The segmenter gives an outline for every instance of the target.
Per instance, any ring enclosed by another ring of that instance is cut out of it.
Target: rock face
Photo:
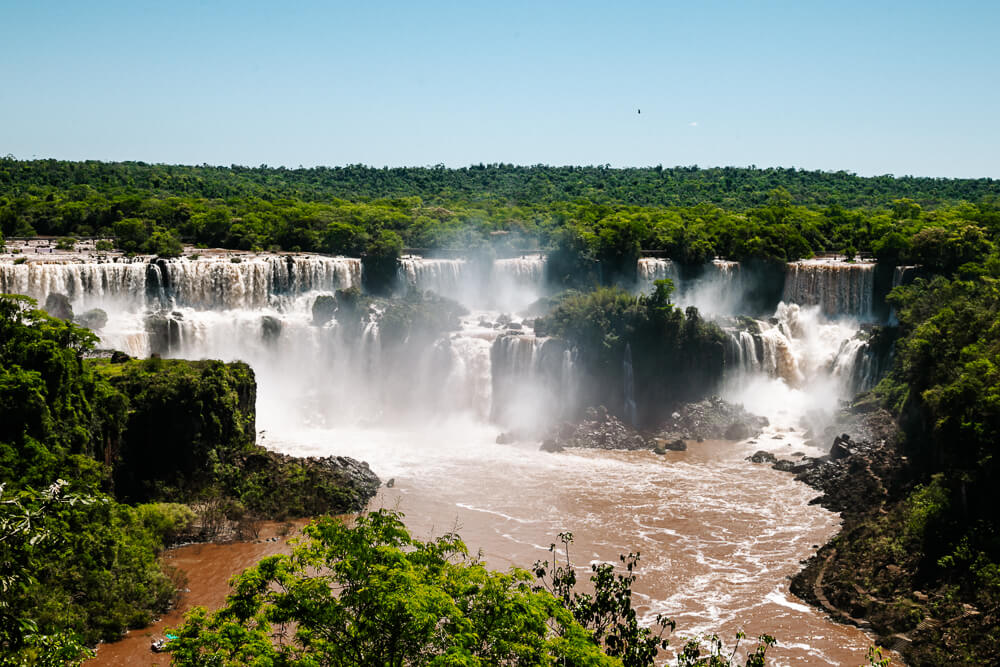
[[[277,341],[281,334],[282,330],[282,322],[274,316],[266,315],[261,318],[261,331],[262,337],[265,342],[273,342]]]
[[[335,297],[330,295],[320,295],[315,300],[312,307],[312,324],[315,326],[322,326],[329,322],[334,316],[337,306],[337,302]]]
[[[707,439],[726,440],[743,440],[757,435],[769,424],[766,418],[751,414],[740,405],[729,403],[717,397],[712,397],[695,403],[686,404],[673,413],[657,434],[658,437],[668,440],[703,440]]]
[[[843,413],[837,427],[842,433],[834,437],[829,457],[803,460],[803,469],[797,471],[797,479],[822,492],[822,496],[813,501],[831,510],[849,516],[861,514],[882,503],[904,480],[907,460],[899,450],[900,433],[895,421],[885,409],[867,410],[858,409]]]
[[[43,308],[50,316],[69,321],[73,320],[73,310],[69,299],[66,295],[57,293],[50,293],[47,297]]]
[[[241,473],[245,480],[256,484],[261,490],[258,512],[273,518],[291,518],[317,515],[330,512],[339,513],[362,511],[382,483],[365,462],[342,456],[318,457],[295,457],[271,451],[256,445],[250,454],[244,457],[241,467]]]
[[[107,324],[108,318],[107,313],[103,310],[99,308],[95,308],[87,311],[76,317],[76,323],[89,329],[95,331],[99,331]]]

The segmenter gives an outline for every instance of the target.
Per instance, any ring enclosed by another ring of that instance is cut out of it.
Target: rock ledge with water
[[[587,408],[583,420],[576,424],[564,423],[553,430],[544,440],[541,450],[555,452],[567,448],[580,448],[614,450],[632,450],[653,449],[657,444],[652,437],[626,425],[602,406]]]
[[[742,440],[759,435],[768,424],[767,418],[755,415],[747,411],[742,405],[730,403],[718,397],[713,396],[704,400],[686,404],[676,410],[662,427],[657,431],[657,437],[666,440]]]

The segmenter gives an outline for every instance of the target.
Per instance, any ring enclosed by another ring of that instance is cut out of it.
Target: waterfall
[[[524,335],[500,335],[493,343],[490,351],[492,380],[492,397],[491,420],[504,427],[526,433],[539,433],[556,418],[568,418],[576,409],[576,390],[578,379],[575,374],[574,353],[558,340]]]
[[[871,389],[877,380],[875,365],[872,358],[869,343],[864,338],[856,337],[843,341],[832,364],[832,375],[838,379],[843,394],[849,396]]]
[[[516,312],[528,306],[545,294],[545,258],[540,255],[527,255],[519,258],[498,259],[493,262],[490,282],[487,292],[489,299],[488,306],[506,312]]]
[[[634,372],[633,374],[632,354],[630,345],[626,344],[625,352],[623,362],[624,390],[624,401],[625,415],[628,422],[632,427],[638,427],[638,422],[637,406],[635,399]]]
[[[156,261],[166,274],[166,296],[176,304],[204,308],[252,309],[268,305],[272,300],[313,291],[331,292],[339,289],[361,286],[361,261],[355,258],[311,256],[271,256],[239,256],[231,259],[218,257]]]
[[[763,344],[760,334],[756,337],[748,331],[744,330],[727,330],[726,365],[727,371],[732,377],[742,381],[761,370],[761,362],[758,341],[763,349]]]
[[[504,312],[518,312],[545,294],[545,258],[540,255],[527,255],[519,258],[498,259],[489,264],[461,259],[431,259],[413,256],[407,256],[400,259],[398,276],[401,285],[423,291],[430,291],[455,300],[472,309],[498,310]]]
[[[643,257],[638,260],[637,275],[638,282],[637,291],[644,294],[651,293],[656,280],[669,279],[673,281],[676,289],[680,287],[680,280],[677,268],[671,260],[667,259]]]
[[[99,302],[109,298],[134,302],[145,298],[147,265],[145,261],[120,258],[116,261],[31,261],[20,264],[0,263],[0,293],[24,294],[37,299],[43,303],[48,295],[54,293],[64,294],[74,301]]]
[[[412,256],[405,256],[399,260],[399,278],[401,284],[423,291],[432,291],[439,295],[460,300],[462,293],[464,276],[467,262],[463,259],[429,259]]]
[[[317,290],[328,291],[361,285],[361,261],[354,258],[312,256],[234,255],[214,254],[206,257],[150,260],[146,258],[118,258],[114,261],[76,260],[57,262],[32,261],[21,264],[0,264],[0,292],[26,294],[43,301],[49,293],[66,294],[72,301],[87,304],[105,302],[110,299],[134,304],[147,299],[160,306],[189,306],[206,309],[213,308],[245,309],[265,306],[273,299]]]
[[[829,260],[804,260],[788,264],[782,301],[804,305],[819,305],[823,313],[831,317],[848,316],[864,319],[871,317],[874,297],[874,263],[853,263]]]

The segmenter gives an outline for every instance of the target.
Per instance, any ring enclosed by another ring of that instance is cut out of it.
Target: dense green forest
[[[566,285],[591,280],[595,265],[604,268],[603,282],[628,277],[640,249],[659,251],[680,262],[699,263],[716,256],[734,259],[793,260],[820,252],[871,253],[886,262],[962,263],[983,253],[985,240],[1000,231],[1000,183],[990,180],[863,178],[848,174],[772,169],[631,169],[506,166],[382,170],[363,167],[306,170],[197,167],[119,163],[42,161],[28,162],[0,159],[0,232],[7,236],[115,236],[122,250],[176,256],[181,240],[208,247],[321,252],[365,256],[373,269],[389,263],[405,248],[474,251],[508,255],[536,248],[551,252],[553,279]]]

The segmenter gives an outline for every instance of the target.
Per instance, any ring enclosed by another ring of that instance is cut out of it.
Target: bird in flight
[[[639,114],[641,114],[641,109],[638,109],[637,112]]]

